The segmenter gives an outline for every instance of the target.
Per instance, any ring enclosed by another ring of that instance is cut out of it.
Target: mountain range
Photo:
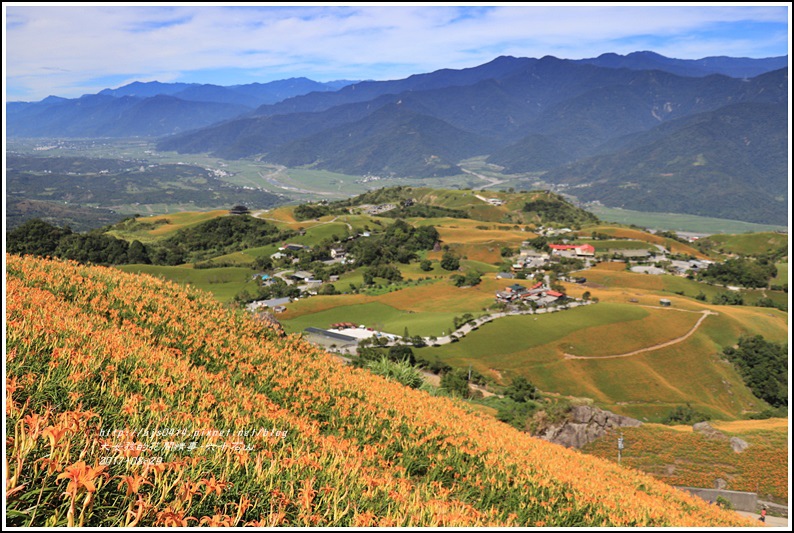
[[[69,102],[51,98],[36,104],[8,108],[8,135],[161,136],[157,149],[187,153],[207,153],[226,158],[256,157],[285,166],[303,166],[357,175],[367,174],[419,178],[460,174],[459,161],[479,155],[511,174],[542,172],[544,182],[574,187],[579,198],[631,209],[669,211],[776,224],[787,221],[787,120],[788,80],[787,57],[759,59],[716,57],[693,60],[672,59],[648,51],[626,55],[606,54],[590,59],[575,60],[499,57],[481,66],[458,70],[444,69],[399,80],[354,82],[337,89],[314,90],[309,83],[293,83],[302,93],[252,108],[254,88],[175,84],[136,84]],[[106,124],[96,117],[115,114],[117,118]],[[747,138],[746,149],[735,149]],[[696,189],[707,196],[691,195]]]
[[[6,107],[8,135],[14,137],[156,137],[203,127],[248,113],[262,105],[275,103],[284,99],[312,92],[335,91],[353,82],[344,80],[323,83],[304,78],[293,78],[266,83],[226,86],[192,83],[134,82],[116,89],[105,89],[96,94],[73,99],[50,96],[39,102],[9,102]]]

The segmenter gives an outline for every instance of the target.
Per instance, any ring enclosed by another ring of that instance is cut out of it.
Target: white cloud
[[[597,6],[566,7],[508,6],[474,10],[450,6],[428,6],[232,8],[205,6],[172,7],[90,6],[39,6],[6,4],[6,70],[9,99],[25,90],[33,100],[52,94],[72,96],[101,89],[106,78],[176,80],[184,73],[212,69],[248,69],[261,75],[263,81],[301,75],[322,80],[336,78],[397,78],[441,68],[462,68],[482,63],[502,54],[535,57],[550,55],[573,58],[590,57],[609,51],[624,53],[648,48],[673,57],[693,58],[714,55],[766,56],[767,45],[786,49],[785,22],[788,16],[785,7],[650,7]],[[762,40],[713,34],[706,37],[696,32],[743,21],[780,23],[780,34]]]

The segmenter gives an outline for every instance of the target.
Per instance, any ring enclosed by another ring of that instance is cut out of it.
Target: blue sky
[[[555,5],[475,4],[333,6],[328,4],[273,7],[225,7],[209,4],[178,6],[154,4],[138,7],[115,4],[80,6],[39,6],[4,2],[4,75],[7,100],[37,101],[51,94],[71,98],[136,81],[195,82],[226,85],[268,81],[303,76],[319,81],[342,79],[395,79],[443,68],[464,68],[482,64],[500,55],[580,59],[610,52],[624,54],[647,49],[669,57],[692,59],[720,55],[754,58],[787,55],[790,48],[790,11],[787,3],[762,5],[718,4],[680,6],[641,4],[630,6],[605,4]]]

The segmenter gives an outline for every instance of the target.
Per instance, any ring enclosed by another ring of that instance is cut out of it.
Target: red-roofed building
[[[557,298],[563,297],[565,296],[564,294],[557,291],[551,290],[550,290],[546,292],[546,295]]]
[[[595,252],[595,249],[590,243],[575,247],[577,255],[582,256],[594,256]]]

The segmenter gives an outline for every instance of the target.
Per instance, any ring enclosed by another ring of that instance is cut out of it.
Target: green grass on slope
[[[257,285],[251,279],[253,272],[250,268],[228,267],[204,269],[195,269],[183,266],[134,265],[123,265],[116,267],[125,272],[146,274],[183,284],[187,284],[212,293],[217,300],[224,302],[231,301],[237,293],[244,289],[254,290]]]
[[[410,335],[433,336],[440,336],[452,327],[456,313],[452,312],[444,313],[414,313],[403,311],[382,303],[373,302],[364,304],[348,305],[283,321],[283,325],[288,332],[299,332],[308,327],[328,328],[332,323],[351,322],[398,335],[403,335],[406,327]]]

